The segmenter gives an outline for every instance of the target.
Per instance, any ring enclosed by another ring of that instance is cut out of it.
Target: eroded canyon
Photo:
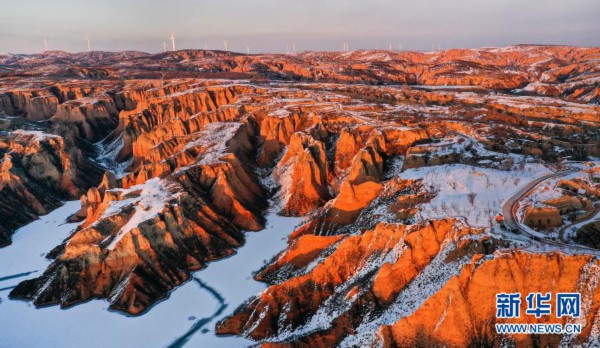
[[[36,306],[59,305],[65,308],[91,300],[106,299],[114,310],[141,316],[199,270],[244,248],[245,233],[261,233],[268,212],[304,218],[298,228],[288,236],[288,247],[252,275],[269,286],[217,324],[217,333],[244,336],[266,346],[410,346],[437,343],[452,346],[549,345],[600,344],[600,290],[598,282],[598,252],[587,242],[579,245],[578,232],[558,238],[541,228],[525,233],[501,227],[495,220],[505,204],[534,180],[570,171],[589,176],[590,195],[599,192],[600,140],[600,49],[554,46],[516,46],[425,53],[372,51],[245,55],[228,52],[187,50],[150,55],[138,52],[49,53],[0,56],[0,234],[0,246],[8,246],[13,231],[60,206],[64,200],[80,199],[81,209],[68,219],[78,227],[46,256],[52,261],[48,268],[10,290],[10,298],[32,301]],[[533,322],[581,322],[584,328],[582,335],[500,336],[494,330],[496,292],[581,292],[584,315],[579,319],[532,318]],[[591,197],[585,225],[570,224],[589,239],[599,204]]]

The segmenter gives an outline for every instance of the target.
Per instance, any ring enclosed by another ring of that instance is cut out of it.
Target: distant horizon
[[[396,0],[324,0],[319,2],[290,0],[230,0],[226,3],[208,0],[173,0],[169,2],[154,0],[106,0],[99,4],[72,0],[30,0],[4,3],[0,18],[0,52],[23,54],[39,53],[45,50],[45,39],[49,49],[71,52],[82,52],[88,50],[85,37],[89,37],[92,50],[113,52],[128,50],[156,53],[163,51],[165,44],[171,47],[169,35],[174,32],[178,48],[223,50],[227,40],[228,50],[244,53],[249,49],[250,53],[283,53],[296,46],[296,51],[340,51],[346,42],[351,50],[366,49],[387,49],[391,44],[394,50],[427,51],[433,47],[456,48],[504,47],[525,42],[532,42],[538,44],[595,47],[600,46],[600,6],[596,0],[533,0],[525,2],[517,0],[500,0],[492,2],[483,2],[476,0],[422,1]]]
[[[60,49],[29,53],[9,52],[0,52],[0,55],[41,55],[46,53],[59,52],[70,54],[95,53],[114,53],[133,52],[151,55],[155,55],[163,53],[188,51],[228,52],[247,56],[246,52],[230,50],[226,51],[224,49],[184,48],[178,48],[174,51],[170,50],[165,51],[153,52],[132,49],[114,50],[100,50],[68,51]],[[443,52],[451,50],[466,50],[489,49],[499,49],[512,47],[527,46],[552,47],[567,47],[590,48],[600,48],[600,46],[573,45],[561,44],[548,44],[526,43],[521,43],[502,46],[459,47],[442,48],[441,51],[437,49],[431,50],[392,49],[391,52],[395,53],[404,52],[426,53],[437,52]],[[337,52],[342,53],[366,51],[388,52],[391,50],[380,48],[358,48],[346,51],[340,50],[320,50],[308,49],[300,51],[291,52],[250,52],[250,55],[281,54],[285,55],[290,54],[297,54],[311,52],[317,52],[332,53]]]

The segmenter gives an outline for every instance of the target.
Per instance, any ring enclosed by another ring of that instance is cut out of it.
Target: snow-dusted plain
[[[246,233],[247,242],[236,254],[227,259],[210,263],[206,269],[194,273],[192,280],[173,291],[168,299],[159,303],[142,316],[132,317],[108,310],[108,302],[104,300],[95,300],[63,310],[56,306],[37,309],[29,302],[11,300],[7,298],[11,289],[21,281],[40,275],[50,262],[44,257],[53,247],[59,244],[72,232],[76,225],[64,223],[66,218],[79,209],[79,201],[73,201],[18,230],[13,237],[13,244],[0,250],[0,318],[4,318],[0,327],[0,347],[114,347],[164,347],[170,344],[209,347],[234,347],[247,346],[254,343],[238,337],[216,337],[213,330],[216,322],[233,311],[236,307],[249,297],[264,290],[266,286],[253,280],[252,273],[260,268],[270,258],[286,247],[287,236],[301,219],[284,218],[273,215],[268,215],[268,228],[260,232]]]
[[[430,188],[437,195],[428,203],[422,204],[416,218],[420,220],[426,220],[441,219],[451,217],[464,217],[471,226],[478,227],[488,227],[494,223],[494,217],[499,213],[503,202],[515,194],[522,187],[532,180],[550,173],[549,169],[543,165],[532,163],[524,163],[522,167],[518,169],[507,170],[479,167],[457,164],[409,169],[399,175],[404,179],[423,179],[423,185]]]

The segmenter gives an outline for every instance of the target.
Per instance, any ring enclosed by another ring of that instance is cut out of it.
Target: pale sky
[[[341,50],[343,42],[348,42],[351,49],[386,48],[392,43],[393,49],[430,50],[432,46],[446,48],[469,48],[487,46],[503,46],[522,43],[600,46],[600,1],[596,0],[364,0],[109,0],[102,1],[77,0],[2,0],[0,7],[0,53],[31,53],[44,51],[44,36],[50,48],[76,52],[87,50],[85,36],[90,35],[93,50],[139,50],[149,52],[161,52],[170,32],[175,32],[178,49],[195,48],[223,49],[223,40],[227,40],[230,50],[242,52],[249,46],[252,53],[265,52],[286,52],[286,44],[299,50]]]

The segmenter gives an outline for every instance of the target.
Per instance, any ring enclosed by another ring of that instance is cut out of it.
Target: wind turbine
[[[228,51],[228,44],[227,40],[223,40],[225,51]]]
[[[296,53],[296,47],[294,42],[293,45],[293,52]]]
[[[389,51],[392,52],[392,45],[390,42],[389,47]]]
[[[170,33],[170,35],[169,39],[171,40],[172,46],[172,51],[175,51],[176,49],[175,37],[174,33]]]
[[[250,49],[249,46],[246,46],[247,55],[251,54],[250,53]]]
[[[87,41],[87,44],[88,52],[91,52],[91,42],[88,34],[87,36],[83,39]]]
[[[164,52],[167,52],[167,46],[166,42],[163,42],[163,46]]]
[[[43,42],[44,40],[45,51],[48,51],[48,42],[46,37],[44,37]]]

